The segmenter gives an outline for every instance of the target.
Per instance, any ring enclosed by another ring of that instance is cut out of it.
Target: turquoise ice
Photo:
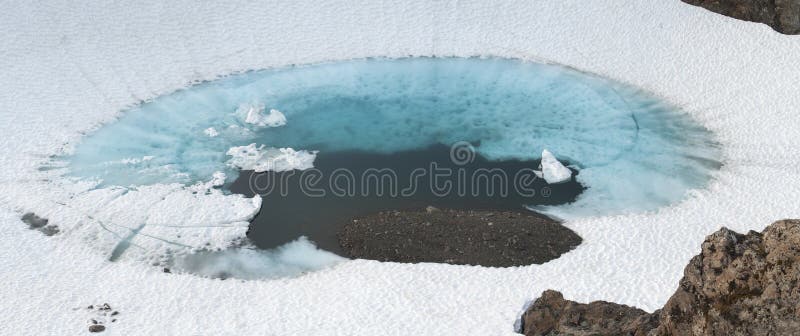
[[[719,151],[710,133],[676,108],[635,89],[602,78],[563,67],[509,59],[487,58],[409,58],[401,59],[366,59],[253,71],[195,85],[155,99],[126,111],[121,118],[86,137],[69,159],[70,175],[101,181],[99,186],[118,185],[124,186],[175,182],[187,184],[210,180],[216,171],[225,172],[231,182],[238,169],[228,164],[228,149],[252,144],[311,151],[360,150],[387,153],[461,141],[473,142],[477,151],[493,160],[538,158],[545,148],[580,171],[578,179],[589,188],[575,204],[541,210],[563,217],[651,210],[683,199],[689,189],[703,188],[719,165]],[[286,125],[268,128],[247,122],[239,106],[264,106],[264,116],[274,109],[286,117]]]

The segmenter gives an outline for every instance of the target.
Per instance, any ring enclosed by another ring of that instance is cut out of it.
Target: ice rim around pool
[[[241,170],[311,170],[316,153],[354,150],[388,153],[438,144],[479,143],[473,150],[490,160],[536,160],[544,150],[552,151],[558,161],[579,172],[575,179],[587,188],[573,203],[558,205],[535,205],[529,209],[561,219],[652,211],[684,199],[688,191],[705,187],[721,164],[721,151],[712,133],[679,109],[639,89],[565,66],[515,59],[491,57],[424,57],[388,58],[378,57],[245,71],[198,83],[129,108],[116,121],[102,126],[82,139],[71,155],[59,159],[67,162],[67,178],[94,184],[96,189],[149,192],[163,185],[178,185],[194,197],[229,194],[227,188]],[[230,249],[209,248],[205,245],[171,244],[187,234],[220,236],[217,232],[187,233],[196,227],[153,229],[168,224],[144,217],[140,226],[125,229],[111,256],[112,261],[128,251],[131,243],[146,237],[166,243],[142,254],[148,261],[196,274],[251,279],[290,276],[332,265],[344,259],[317,248],[305,237],[272,250],[254,249],[240,233],[225,236]],[[251,204],[257,209],[240,216],[246,223],[262,206],[255,197]],[[438,113],[427,113],[430,107],[447,107]],[[440,90],[431,96],[430,88]]]

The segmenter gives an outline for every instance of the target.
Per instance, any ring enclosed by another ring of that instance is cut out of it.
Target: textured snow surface
[[[188,272],[214,278],[230,278],[251,280],[256,279],[265,279],[296,276],[308,272],[323,269],[341,262],[347,259],[335,254],[319,249],[304,236],[297,240],[283,245],[275,249],[268,250],[241,248],[210,252],[206,251],[182,255],[173,262],[171,271]]]
[[[200,3],[177,0],[118,4],[58,1],[5,4],[0,20],[4,37],[0,47],[0,107],[0,223],[6,226],[0,236],[1,323],[8,334],[76,334],[86,332],[87,312],[77,308],[106,301],[123,314],[104,334],[300,334],[455,334],[494,335],[513,334],[515,322],[527,302],[547,288],[562,290],[567,298],[583,301],[605,299],[653,310],[664,303],[676,285],[686,261],[697,252],[703,237],[723,225],[739,231],[758,230],[780,218],[799,217],[800,177],[800,38],[776,34],[766,26],[732,20],[677,1],[566,1],[507,2],[473,1],[418,3],[332,1],[263,3]],[[566,223],[585,239],[577,249],[545,265],[501,269],[431,264],[414,265],[354,260],[294,278],[256,281],[212,280],[185,274],[167,274],[127,252],[173,244],[225,247],[246,231],[246,220],[258,210],[257,200],[219,194],[213,187],[197,193],[180,184],[130,188],[95,189],[96,183],[56,179],[62,167],[48,164],[51,156],[70,152],[85,134],[116,119],[120,110],[198,82],[239,71],[374,56],[402,57],[410,55],[493,55],[560,63],[637,86],[683,108],[716,134],[724,150],[724,165],[707,189],[693,191],[686,201],[654,212],[573,220]],[[48,219],[63,232],[50,238],[28,228],[19,218],[27,210]],[[140,230],[116,263],[107,261],[121,239],[135,229]],[[173,243],[148,239],[142,233],[172,237]],[[213,221],[217,226],[192,226]]]

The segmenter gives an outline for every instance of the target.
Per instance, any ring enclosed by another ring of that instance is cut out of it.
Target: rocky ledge
[[[707,237],[703,243],[701,253],[692,258],[676,291],[661,310],[649,314],[637,308],[601,301],[584,304],[564,300],[560,293],[546,290],[528,309],[522,317],[524,335],[776,335],[793,335],[800,332],[800,220],[784,220],[772,224],[761,233],[752,231],[743,235],[724,228]]]
[[[694,5],[699,6],[714,12],[741,20],[764,23],[770,26],[777,31],[786,34],[800,34],[800,0],[682,0],[683,2]]]
[[[538,264],[557,258],[580,244],[582,240],[577,234],[555,221],[528,211],[462,210],[428,207],[424,209],[385,211],[357,218],[346,224],[339,234],[340,245],[349,256],[355,258],[411,263],[432,262],[503,267]]]

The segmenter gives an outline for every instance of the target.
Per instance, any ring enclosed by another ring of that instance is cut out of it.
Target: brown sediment
[[[582,240],[577,234],[553,220],[528,211],[460,210],[428,208],[402,211],[383,211],[356,218],[345,225],[339,235],[340,246],[351,257],[356,258],[407,263],[430,262],[505,267],[544,263],[554,259],[576,247]]]

